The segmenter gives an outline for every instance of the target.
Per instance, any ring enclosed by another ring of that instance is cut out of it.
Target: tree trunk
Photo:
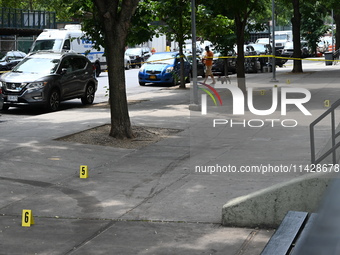
[[[181,42],[179,42],[179,46],[180,62],[180,86],[178,87],[182,88],[186,88],[186,86],[184,74],[184,63],[183,54],[184,56],[183,49],[183,43]]]
[[[335,38],[336,46],[335,50],[338,50],[340,47],[340,30],[339,32],[340,24],[340,10],[337,10],[337,13],[334,13],[334,21],[337,29],[335,34]]]
[[[237,54],[236,65],[237,77],[238,87],[242,90],[245,95],[246,93],[246,86],[245,75],[245,71],[244,44],[245,39],[244,41],[245,22],[240,19],[242,18],[236,17],[235,19],[236,25],[237,45]]]
[[[99,16],[103,26],[103,33],[105,44],[105,50],[108,68],[109,93],[111,116],[111,125],[110,136],[121,139],[134,137],[131,126],[128,110],[125,82],[124,55],[126,43],[126,39],[131,18],[136,9],[139,0],[123,1],[121,4],[119,0],[95,0],[95,3],[98,8]]]
[[[125,81],[125,75],[124,64],[123,66],[124,60],[125,40],[119,40],[120,47],[116,47],[118,46],[112,42],[114,40],[109,40],[106,43],[107,47],[106,52],[107,56],[108,71],[109,91],[109,95],[111,115],[111,125],[110,136],[121,139],[124,138],[131,138],[135,137],[133,136],[128,110]],[[109,38],[113,38],[114,35],[111,34]],[[119,37],[116,32],[115,34],[118,38],[122,38]]]
[[[292,24],[293,36],[293,48],[294,46],[293,58],[300,58],[301,60],[301,51],[300,30],[301,20],[300,5],[299,0],[292,0],[294,15],[292,19],[291,20]],[[292,72],[295,73],[299,73],[303,72],[302,67],[302,62],[303,61],[294,59],[293,62],[293,68]]]
[[[180,84],[179,88],[186,88],[185,81],[184,73],[184,69],[183,48],[184,42],[181,38],[178,42],[179,44],[180,63]],[[179,23],[180,31],[183,31],[183,15],[181,15],[179,19]],[[180,38],[180,36],[177,36],[177,38]],[[180,8],[182,14],[182,7],[181,9]],[[194,60],[194,55],[193,58]]]

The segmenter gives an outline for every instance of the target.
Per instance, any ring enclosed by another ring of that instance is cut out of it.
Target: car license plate
[[[148,78],[152,79],[156,79],[156,76],[154,75],[150,75],[150,77]]]
[[[8,95],[7,98],[7,100],[13,102],[17,102],[18,100],[18,96]]]

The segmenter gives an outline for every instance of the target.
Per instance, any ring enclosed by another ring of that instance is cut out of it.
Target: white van
[[[42,33],[36,39],[31,48],[30,52],[43,51],[55,51],[53,52],[69,51],[74,52],[85,55],[94,65],[96,68],[96,76],[99,76],[100,72],[107,69],[106,58],[103,56],[104,52],[104,48],[100,47],[99,51],[92,47],[94,46],[93,42],[85,38],[85,33],[81,29],[81,25],[65,25],[65,28],[59,29],[44,29]]]
[[[292,31],[286,30],[288,31],[275,31],[275,46],[276,50],[282,50],[287,42],[292,42]],[[258,44],[272,44],[272,40],[269,38],[258,38],[255,43]]]
[[[292,31],[288,30],[286,31],[275,31],[275,45],[276,49],[283,49],[285,46],[287,42],[292,42],[293,40],[293,38]]]

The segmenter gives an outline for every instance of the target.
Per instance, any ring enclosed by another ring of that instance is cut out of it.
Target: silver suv
[[[37,52],[29,55],[25,58],[11,71],[5,74],[0,77],[0,90],[4,99],[2,110],[6,110],[10,107],[17,107],[31,105],[39,105],[43,106],[50,111],[54,111],[59,110],[60,102],[71,99],[80,98],[83,104],[92,104],[94,99],[97,88],[97,81],[94,74],[95,70],[92,63],[83,55],[72,53],[59,53]]]

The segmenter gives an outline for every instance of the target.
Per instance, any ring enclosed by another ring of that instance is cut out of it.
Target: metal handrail
[[[335,109],[339,107],[340,105],[340,99],[333,103],[330,107],[330,108],[326,111],[310,124],[310,133],[311,155],[311,163],[316,165],[317,164],[318,164],[328,156],[332,154],[332,160],[333,164],[336,164],[336,151],[340,146],[340,142],[336,143],[336,138],[340,135],[340,131],[336,133],[335,116]],[[322,120],[329,115],[330,113],[331,115],[331,148],[328,150],[318,158],[316,159],[315,151],[314,130],[314,126],[320,122]]]

